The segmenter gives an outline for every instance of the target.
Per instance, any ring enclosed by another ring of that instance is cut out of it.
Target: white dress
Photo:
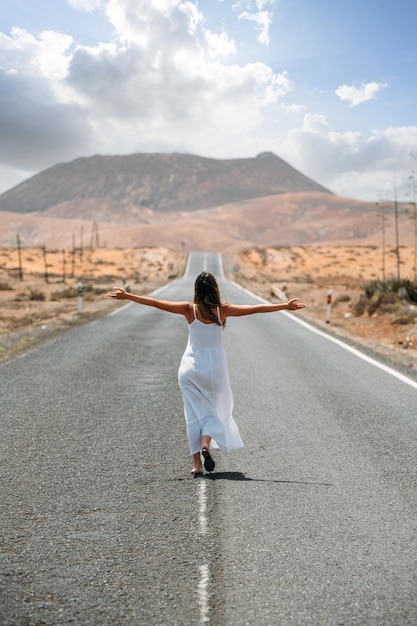
[[[187,345],[180,364],[178,375],[179,386],[182,392],[187,431],[191,454],[201,451],[201,439],[203,435],[209,435],[212,439],[211,445],[223,451],[242,448],[243,445],[237,425],[232,416],[233,400],[226,358],[222,339],[223,327],[213,323],[204,323],[197,319],[194,304],[194,321],[188,325],[189,336]]]

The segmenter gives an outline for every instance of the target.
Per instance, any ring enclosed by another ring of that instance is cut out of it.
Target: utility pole
[[[81,265],[83,264],[83,227],[81,224],[80,229],[80,245],[79,254]]]
[[[19,234],[16,235],[17,239],[17,249],[18,253],[19,271],[19,278],[22,282],[23,278],[22,260],[21,255],[21,249],[20,238]]]
[[[398,218],[398,208],[397,193],[396,180],[394,180],[394,200],[395,222],[396,245],[397,267],[397,276],[399,282],[400,280],[400,258],[399,241]]]
[[[409,178],[413,178],[413,198],[414,220],[414,281],[417,282],[417,220],[416,205],[415,182],[415,178],[414,174]],[[417,162],[417,153],[411,153],[410,156]]]
[[[63,283],[66,283],[66,260],[65,249],[62,250],[63,256]]]
[[[97,221],[93,220],[92,225],[91,237],[90,242],[90,247],[91,249],[100,247],[99,246],[99,237]]]
[[[386,252],[385,250],[386,246],[386,235],[385,237],[386,229],[385,231],[386,218],[385,211],[386,207],[385,203],[383,199],[377,203],[378,208],[379,206],[381,219],[382,237],[382,281],[386,280],[385,256]]]
[[[42,247],[44,262],[44,275],[45,283],[49,283],[48,267],[46,253],[46,246],[44,246]]]
[[[71,270],[70,278],[74,278],[75,272],[75,258],[76,252],[75,237],[73,233],[72,238],[72,243]]]
[[[414,282],[417,282],[417,218],[416,197],[416,193],[415,178],[414,174],[409,177],[412,182],[412,199],[413,213],[414,235],[414,268],[413,266],[414,274]]]

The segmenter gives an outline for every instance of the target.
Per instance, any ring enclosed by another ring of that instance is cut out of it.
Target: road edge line
[[[281,311],[281,313],[294,322],[303,326],[307,329],[332,342],[361,359],[402,381],[417,390],[417,382],[394,369],[384,364],[369,356],[339,339],[316,328],[304,320],[298,318],[286,311]],[[227,280],[239,289],[261,302],[270,304],[271,302],[252,292],[248,289],[240,285],[234,281],[226,278],[224,274],[222,257],[220,265],[222,277]]]

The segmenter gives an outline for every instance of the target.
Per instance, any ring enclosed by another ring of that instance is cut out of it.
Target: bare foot
[[[193,458],[194,466],[191,472],[194,476],[203,474],[203,468],[201,460],[200,453],[198,452],[194,454],[193,453]]]

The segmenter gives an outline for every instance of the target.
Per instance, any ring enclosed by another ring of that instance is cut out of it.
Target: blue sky
[[[0,18],[0,193],[53,164],[95,154],[127,154],[135,152],[184,152],[219,158],[251,157],[268,150],[339,195],[366,200],[390,199],[396,184],[399,199],[410,198],[410,176],[417,175],[417,137],[417,4],[412,0],[399,0],[389,3],[376,0],[231,0],[3,0]]]

